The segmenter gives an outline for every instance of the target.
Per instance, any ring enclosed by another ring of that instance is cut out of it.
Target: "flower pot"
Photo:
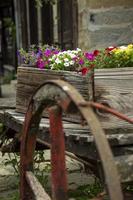
[[[30,66],[31,67],[20,66],[19,68],[18,66],[17,77],[17,84],[16,103],[16,111],[19,112],[24,113],[26,112],[29,101],[32,95],[39,85],[43,84],[46,80],[62,79],[68,82],[74,86],[83,96],[86,100],[93,100],[94,96],[94,71],[92,70],[86,75],[83,76],[82,74],[76,72],[70,71],[66,71],[44,70],[40,69]]]

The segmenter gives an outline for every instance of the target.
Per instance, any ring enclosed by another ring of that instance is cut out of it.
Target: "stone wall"
[[[133,1],[131,0],[98,0],[78,0],[78,23],[79,31],[78,46],[83,49],[93,49],[105,47],[112,45],[122,45],[127,44],[133,42]]]

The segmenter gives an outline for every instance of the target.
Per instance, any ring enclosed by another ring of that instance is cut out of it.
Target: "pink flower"
[[[44,53],[45,56],[48,57],[51,55],[51,50],[47,49],[46,49]]]
[[[38,59],[36,65],[39,67],[37,68],[43,69],[45,65],[44,61],[42,59]]]
[[[85,56],[89,61],[93,61],[95,58],[94,54],[92,53],[87,52],[86,51]]]

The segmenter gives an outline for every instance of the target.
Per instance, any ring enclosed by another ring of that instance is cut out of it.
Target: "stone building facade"
[[[2,3],[9,2],[11,5],[13,12],[13,18],[16,28],[16,42],[18,50],[20,47],[27,48],[31,44],[36,44],[40,43],[45,44],[57,44],[63,49],[73,49],[77,47],[84,49],[93,49],[105,47],[112,45],[122,45],[126,44],[133,43],[133,0],[56,0],[57,3],[52,6],[50,3],[44,3],[42,8],[36,8],[35,0],[6,0],[8,1],[1,0],[0,5],[2,9],[2,13],[4,9]]]
[[[78,42],[79,46],[86,49],[91,48],[108,47],[106,46],[113,45],[120,45],[127,44],[133,42],[133,1],[131,0],[82,0],[78,0],[78,11],[79,35]]]
[[[77,41],[75,46],[77,46],[83,49],[92,49],[106,47],[112,45],[122,45],[126,44],[133,43],[133,0],[78,0],[70,0],[77,3],[77,29],[74,30],[78,32],[77,37]],[[55,5],[53,10],[54,12],[54,39],[57,43],[59,39],[57,33],[58,31],[58,19],[57,5]],[[73,22],[73,23],[75,27],[75,22]]]

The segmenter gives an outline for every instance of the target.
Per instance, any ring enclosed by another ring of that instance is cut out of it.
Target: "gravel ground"
[[[4,160],[5,162],[7,158],[8,160],[8,155],[5,154],[2,158],[2,154],[0,152],[0,161],[1,159],[0,166],[0,200],[14,200],[13,197],[14,194],[15,196],[17,191],[18,193],[19,184],[19,180],[17,176],[18,175],[14,175],[14,171],[12,167],[12,166],[9,165],[5,166],[4,164]],[[94,182],[94,180],[92,176],[85,174],[83,168],[82,164],[67,157],[66,162],[67,163],[68,177],[69,188],[72,189],[74,189],[81,185],[90,184]],[[49,160],[49,151],[46,151],[45,155]],[[45,165],[45,163],[43,163],[40,166],[41,171]],[[50,188],[50,173],[49,175],[48,182]],[[11,156],[13,156],[12,154]]]

